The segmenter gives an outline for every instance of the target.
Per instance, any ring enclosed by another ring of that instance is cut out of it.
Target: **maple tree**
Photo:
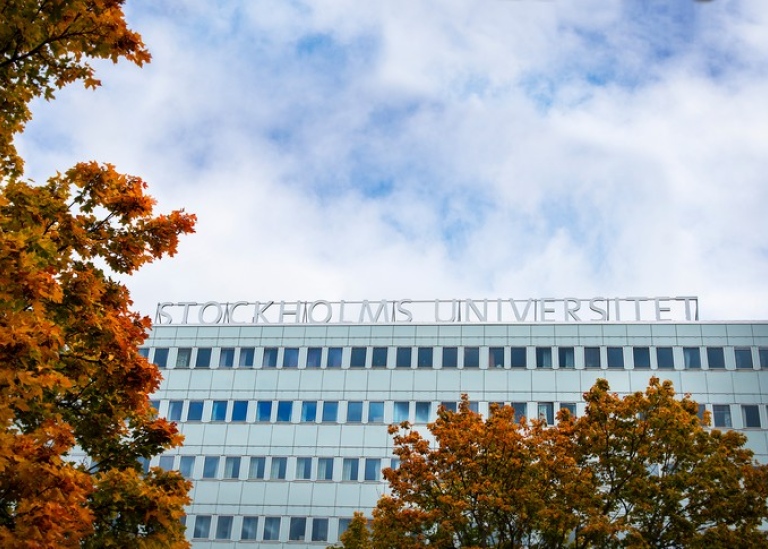
[[[128,29],[123,16],[121,0],[0,0],[3,21],[0,27],[0,127],[0,548],[188,547],[181,521],[191,485],[176,472],[144,469],[142,462],[182,442],[174,424],[157,417],[148,397],[160,385],[161,373],[138,352],[150,326],[149,319],[132,311],[129,292],[116,276],[129,275],[146,263],[176,251],[180,234],[193,232],[195,217],[180,210],[159,216],[141,178],[118,173],[111,165],[85,161],[39,185],[22,180],[23,166],[12,141],[31,118],[30,103],[36,97],[52,98],[55,90],[80,79],[88,88],[99,85],[88,60],[125,58],[140,65],[150,59],[138,34]]]
[[[471,410],[465,394],[457,412],[441,408],[436,421],[428,425],[430,436],[425,438],[406,423],[389,428],[394,437],[394,453],[400,460],[399,467],[383,471],[390,489],[379,501],[372,514],[371,545],[375,548],[584,548],[765,547],[768,539],[759,526],[768,518],[768,471],[755,463],[742,434],[707,429],[708,415],[698,418],[698,405],[688,397],[678,398],[670,382],[652,378],[646,391],[621,397],[611,392],[607,382],[601,379],[585,394],[586,412],[578,419],[561,409],[556,426],[547,426],[543,420],[516,420],[512,408],[492,406],[488,419]]]

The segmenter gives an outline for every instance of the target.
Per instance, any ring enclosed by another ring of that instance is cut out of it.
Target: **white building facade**
[[[380,470],[395,465],[387,425],[407,420],[424,432],[440,405],[455,407],[464,392],[484,416],[491,403],[512,404],[520,415],[546,418],[550,423],[561,406],[583,414],[582,394],[603,377],[618,394],[644,390],[652,376],[671,380],[679,393],[688,393],[712,414],[713,426],[744,431],[759,462],[768,462],[768,322],[699,322],[696,298],[656,300],[633,298],[612,304],[607,300],[520,300],[506,319],[498,300],[434,302],[434,317],[417,313],[426,302],[322,303],[310,310],[310,305],[246,304],[162,304],[142,352],[163,370],[164,381],[153,399],[161,415],[178,422],[185,446],[154,459],[151,464],[182,471],[194,484],[186,525],[194,547],[293,547],[324,548],[336,542],[356,510],[369,514],[386,488]]]

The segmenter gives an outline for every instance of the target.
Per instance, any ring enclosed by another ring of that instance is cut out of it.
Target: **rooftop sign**
[[[504,298],[490,299],[464,299],[352,301],[302,301],[172,302],[158,303],[154,323],[160,325],[184,325],[188,324],[217,325],[321,324],[468,323],[645,322],[699,321],[698,297],[679,296],[675,297],[553,298],[525,299]]]

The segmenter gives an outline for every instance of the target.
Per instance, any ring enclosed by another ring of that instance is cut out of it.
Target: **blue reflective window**
[[[456,368],[458,365],[458,351],[457,347],[444,347],[442,350],[442,368]]]
[[[387,367],[388,351],[388,347],[374,347],[372,351],[372,367]]]
[[[279,401],[277,409],[277,415],[276,422],[290,422],[292,418],[293,401]]]
[[[203,401],[190,401],[189,403],[187,415],[187,421],[201,421],[203,413]]]
[[[342,361],[342,355],[343,349],[340,347],[332,347],[328,349],[327,368],[334,368],[341,367]]]
[[[650,349],[647,347],[633,347],[633,353],[634,369],[650,369]]]
[[[369,402],[368,419],[367,418],[368,423],[380,423],[384,421],[384,402]]]
[[[736,369],[753,369],[753,363],[751,349],[749,348],[738,348],[734,349]]]
[[[464,347],[464,368],[479,368],[479,347]]]
[[[412,349],[409,347],[398,347],[396,350],[396,367],[402,367],[411,368],[411,361]]]
[[[281,517],[265,517],[264,524],[263,541],[275,541],[279,540],[280,530]]]
[[[244,516],[242,522],[242,526],[240,539],[249,541],[257,539],[258,521],[258,517],[254,516]]]
[[[204,460],[203,471],[203,479],[209,479],[216,478],[218,469],[219,461],[220,460],[219,456],[205,456]]]
[[[167,348],[156,348],[154,352],[153,363],[160,368],[166,368],[168,359],[169,349]]]
[[[264,348],[263,354],[262,367],[267,368],[273,368],[277,366],[277,361],[278,349],[273,347],[269,348]]]
[[[607,347],[607,368],[624,368],[623,347]]]
[[[657,367],[660,369],[673,369],[674,365],[673,352],[671,347],[657,347]]]
[[[220,351],[219,363],[219,367],[224,368],[230,368],[234,366],[235,348],[222,348]]]
[[[422,368],[433,368],[433,347],[419,347],[417,351],[417,367]]]
[[[254,456],[250,458],[249,469],[249,479],[265,479],[265,468],[266,458],[259,456]]]
[[[205,539],[209,538],[210,533],[211,515],[199,515],[195,517],[195,524],[193,534],[193,539]]]
[[[354,347],[351,349],[350,362],[350,367],[355,368],[361,368],[365,367],[366,363],[367,355],[367,347]]]
[[[527,402],[511,402],[510,405],[514,410],[515,420],[516,422],[520,422],[522,418],[528,416],[527,409]]]
[[[198,348],[197,353],[195,365],[196,368],[210,368],[212,349],[210,348]]]
[[[722,347],[708,347],[707,352],[708,364],[710,369],[725,369],[724,350]]]
[[[257,406],[257,410],[256,421],[263,422],[269,422],[271,419],[272,405],[272,401],[258,401]]]
[[[283,368],[294,368],[298,367],[298,360],[299,348],[285,348],[283,354]]]
[[[319,368],[321,365],[322,352],[322,348],[316,347],[312,348],[308,348],[307,353],[307,357],[306,368]]]
[[[168,411],[167,418],[172,421],[181,421],[182,415],[183,405],[183,401],[177,400],[179,401],[170,401]]]
[[[248,409],[248,401],[238,400],[239,401],[234,401],[233,406],[232,417],[231,421],[236,422],[242,422],[246,421]]]
[[[249,368],[253,367],[254,363],[255,348],[241,348],[239,358],[239,366],[242,367]]]
[[[410,402],[406,401],[399,401],[394,403],[394,407],[393,422],[397,424],[401,423],[405,421],[410,421],[409,412]]]
[[[575,354],[574,347],[558,347],[558,362],[559,368],[567,369],[571,369],[575,368]]]
[[[322,422],[337,422],[338,418],[338,401],[326,401],[323,403],[322,418]]]
[[[552,368],[552,349],[549,347],[536,347],[536,367],[548,369]]]
[[[364,481],[376,481],[381,480],[381,459],[376,459],[369,458],[365,460],[365,464]]]
[[[701,360],[700,349],[697,347],[684,347],[683,350],[684,364],[686,369],[701,369]]]
[[[504,368],[504,347],[489,347],[488,368]]]
[[[179,472],[187,479],[191,479],[194,473],[194,468],[196,456],[181,456],[180,461],[179,468]]]
[[[431,409],[431,402],[415,402],[415,423],[426,423],[430,421]]]
[[[317,408],[317,401],[302,401],[301,422],[315,422],[316,418]]]
[[[362,401],[349,401],[347,407],[347,422],[352,423],[358,423],[362,422],[362,415],[363,405]]]
[[[287,462],[287,457],[273,457],[271,460],[271,464],[270,479],[275,480],[282,480],[286,478]]]
[[[527,355],[525,347],[512,347],[510,350],[510,364],[512,368],[527,368]]]
[[[226,419],[228,408],[228,401],[214,401],[212,404],[211,421],[225,421]]]

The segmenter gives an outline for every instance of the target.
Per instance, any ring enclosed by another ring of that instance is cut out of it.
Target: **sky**
[[[197,233],[184,237],[176,256],[154,263],[126,281],[139,311],[152,317],[158,301],[219,301],[678,296],[698,296],[702,320],[768,320],[768,3],[763,0],[313,0],[181,0],[173,2],[126,0],[126,18],[151,50],[153,61],[141,69],[129,63],[95,62],[103,85],[94,92],[76,84],[59,92],[55,101],[33,103],[34,119],[17,141],[29,177],[40,182],[80,161],[99,160],[146,180],[161,212],[183,208],[198,215]]]

